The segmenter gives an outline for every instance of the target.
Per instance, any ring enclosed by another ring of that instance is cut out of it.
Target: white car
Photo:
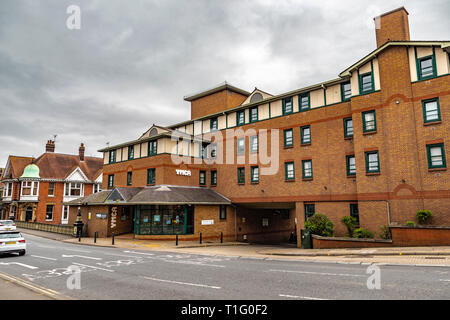
[[[16,231],[0,231],[0,254],[13,253],[19,253],[20,256],[25,255],[26,251],[26,242],[20,232]]]
[[[13,220],[0,220],[0,231],[12,231],[16,230],[16,226]]]

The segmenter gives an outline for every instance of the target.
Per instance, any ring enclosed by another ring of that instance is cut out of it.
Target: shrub
[[[417,212],[417,217],[419,224],[424,224],[428,222],[432,215],[432,212],[429,210],[420,210],[418,211]]]
[[[355,230],[354,233],[355,238],[374,238],[374,234],[370,231],[366,229],[360,228],[359,228]]]
[[[351,237],[353,237],[354,231],[356,227],[357,223],[357,221],[355,217],[348,216],[344,216],[341,220],[341,224],[342,222],[346,227],[348,232],[348,236]]]
[[[406,221],[406,226],[414,227],[415,226],[415,222],[411,221]]]
[[[391,233],[389,227],[385,225],[381,225],[383,226],[380,226],[380,231],[379,235],[381,239],[383,239],[387,240],[391,239]]]
[[[320,214],[315,214],[309,218],[305,223],[304,227],[312,233],[310,234],[313,234],[321,236],[326,236],[330,237],[333,236],[334,230],[334,225],[329,219],[326,215]]]

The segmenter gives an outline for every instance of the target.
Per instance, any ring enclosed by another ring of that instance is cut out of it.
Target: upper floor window
[[[353,125],[352,118],[344,118],[343,123],[344,121],[344,137],[346,138],[353,137]]]
[[[353,155],[347,155],[346,158],[346,164],[347,172],[347,176],[352,176],[356,175],[356,167],[355,156]]]
[[[259,167],[257,166],[252,166],[251,169],[251,182],[254,183],[258,183],[259,181]]]
[[[26,196],[37,196],[38,192],[38,188],[39,182],[35,181],[22,181],[22,186],[21,195]]]
[[[218,129],[218,119],[216,116],[215,118],[211,118],[210,121],[210,131],[217,131]]]
[[[359,82],[360,94],[365,94],[374,91],[374,86],[372,72],[371,72],[360,75],[359,76]]]
[[[109,163],[115,163],[116,161],[116,150],[110,150],[109,153]]]
[[[301,144],[311,144],[311,130],[310,125],[306,126],[301,127]]]
[[[239,167],[241,168],[237,168],[238,183],[240,184],[244,184],[245,182],[245,167]]]
[[[379,159],[378,151],[372,151],[368,152],[365,152],[366,164],[366,173],[376,173],[380,172]]]
[[[299,95],[299,105],[300,111],[310,110],[310,97],[309,92],[304,94]]]
[[[127,172],[127,186],[131,186],[132,184],[132,172]]]
[[[285,180],[289,181],[290,180],[295,180],[295,173],[294,162],[286,162],[285,165]]]
[[[435,99],[431,99],[422,101],[424,123],[438,121],[442,120],[441,119],[439,103],[439,99],[437,98],[433,98]]]
[[[110,175],[108,175],[108,188],[113,188],[114,186],[114,174]]]
[[[130,160],[134,159],[134,146],[128,146],[128,160]]]
[[[200,171],[199,174],[199,184],[202,185],[206,185],[206,171]]]
[[[302,160],[302,175],[303,179],[310,179],[313,177],[312,160]]]
[[[376,123],[376,114],[374,110],[370,111],[367,111],[362,113],[363,127],[363,132],[370,132],[375,131],[377,130]]]
[[[237,111],[236,114],[237,119],[236,120],[237,125],[244,125],[245,123],[245,111],[243,110],[239,111]]]
[[[48,191],[48,196],[54,196],[55,187],[55,183],[54,182],[50,182],[49,184]]]
[[[445,168],[446,166],[445,153],[444,146],[443,142],[438,144],[434,144],[425,146],[427,147],[428,169],[438,168]]]
[[[435,66],[433,56],[426,56],[428,57],[423,57],[418,59],[419,75],[419,80],[423,80],[429,78],[435,77],[436,75]]]
[[[342,101],[346,101],[350,100],[352,94],[351,90],[351,86],[350,82],[346,82],[341,84],[341,95]]]
[[[3,197],[11,197],[12,195],[12,193],[13,183],[6,183],[4,184]]]
[[[93,186],[93,193],[96,193],[101,192],[101,184],[97,183],[96,182]]]
[[[154,168],[149,168],[151,169],[147,169],[147,184],[150,185],[155,184],[156,178],[156,169]]]
[[[148,156],[156,155],[157,153],[157,140],[153,141],[150,141],[148,144]]]
[[[242,138],[238,138],[237,141],[237,154],[240,155],[244,154],[245,152],[245,139],[244,137]]]
[[[285,130],[284,131],[284,147],[289,147],[293,146],[293,130],[291,129],[287,129]]]
[[[258,151],[258,136],[251,136],[250,139],[250,152],[253,153],[257,153]]]
[[[284,115],[289,114],[291,114],[293,112],[293,108],[292,97],[287,97],[289,98],[284,98],[282,101],[282,110]]]
[[[253,107],[249,109],[249,118],[250,122],[254,122],[258,121],[258,107]]]
[[[79,183],[66,183],[65,186],[65,196],[82,196],[83,194],[83,184]]]
[[[212,170],[211,173],[211,185],[213,186],[217,185],[217,172],[216,170]]]

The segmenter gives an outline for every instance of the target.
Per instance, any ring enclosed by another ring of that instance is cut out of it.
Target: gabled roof
[[[32,157],[10,156],[9,156],[8,160],[3,176],[4,179],[8,179],[12,178],[13,179],[18,178],[22,175],[24,170],[26,166],[32,163],[33,163],[34,158]]]
[[[214,87],[201,92],[200,92],[183,97],[185,101],[192,101],[200,98],[206,96],[225,90],[229,90],[243,95],[245,96],[249,96],[251,94],[250,93],[244,90],[234,86],[230,84],[225,81],[217,86]]]

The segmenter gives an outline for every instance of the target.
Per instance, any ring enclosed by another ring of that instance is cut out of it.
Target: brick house
[[[81,144],[78,155],[72,155],[55,153],[55,141],[49,140],[46,145],[46,152],[37,158],[27,157],[9,156],[1,181],[4,186],[2,197],[3,206],[2,211],[2,219],[12,218],[18,221],[37,222],[51,224],[67,224],[69,220],[69,207],[63,205],[63,201],[68,201],[100,191],[102,176],[102,158],[84,157],[85,146]]]
[[[84,217],[95,219],[98,211],[108,227],[107,233],[113,232],[117,222],[111,223],[111,215],[119,215],[124,222],[132,216],[134,221],[119,232],[134,232],[137,238],[172,238],[175,233],[181,234],[183,239],[198,239],[200,233],[205,237],[217,238],[221,231],[227,239],[272,242],[286,241],[295,229],[298,237],[306,219],[316,213],[326,214],[335,223],[335,235],[343,235],[347,232],[339,220],[348,214],[357,218],[361,227],[377,232],[382,225],[401,224],[414,219],[417,209],[430,209],[433,213],[433,225],[450,225],[450,174],[447,168],[450,122],[450,41],[411,41],[409,33],[408,12],[402,7],[375,18],[377,48],[339,74],[338,78],[274,96],[258,89],[248,92],[227,83],[184,98],[191,103],[191,120],[165,127],[155,125],[135,140],[101,149],[104,155],[103,180],[103,195],[94,199],[86,198],[73,203],[80,206]],[[217,199],[206,204],[195,200],[198,189],[216,195]],[[193,192],[185,195],[186,202],[174,197],[180,187],[191,187]],[[146,189],[161,189],[161,201],[155,198]],[[181,232],[176,227],[180,223],[190,225]],[[133,194],[123,195],[127,189],[134,189]],[[187,209],[193,217],[188,218]]]

